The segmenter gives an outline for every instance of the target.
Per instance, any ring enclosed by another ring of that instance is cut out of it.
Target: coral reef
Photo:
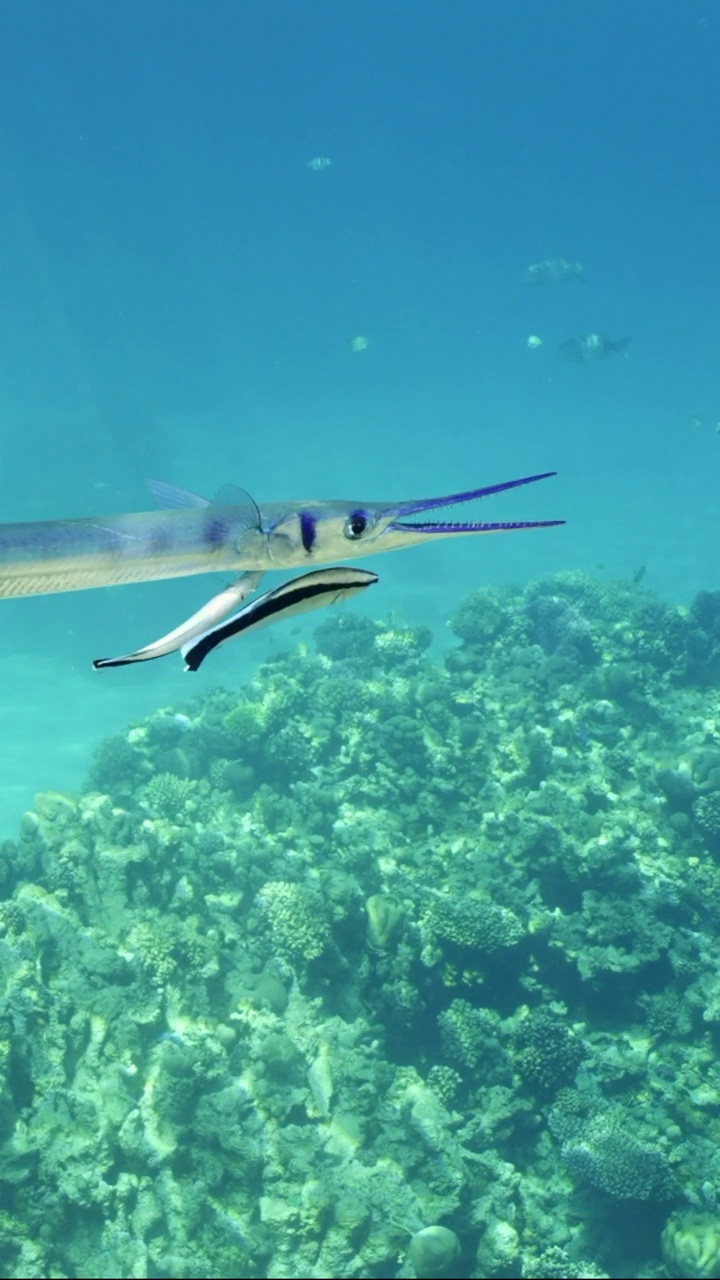
[[[343,614],[322,624],[316,645],[267,662],[241,690],[216,690],[183,707],[165,707],[98,748],[82,795],[40,794],[0,860],[0,1267],[4,1276],[254,1277],[720,1275],[720,593],[703,592],[688,610],[677,609],[628,583],[602,583],[572,572],[519,589],[478,590],[462,604],[452,624],[458,644],[437,658],[424,629]]]
[[[662,1248],[664,1261],[669,1275],[677,1277],[693,1277],[697,1280],[716,1280],[720,1275],[720,1221],[717,1214],[708,1211],[684,1210],[671,1216],[664,1229],[662,1236]]]
[[[519,1025],[514,1037],[515,1059],[518,1072],[530,1089],[545,1095],[553,1094],[574,1078],[585,1054],[582,1042],[556,1015],[541,1010],[533,1012]]]
[[[454,1232],[444,1226],[428,1226],[413,1234],[408,1247],[408,1259],[417,1277],[427,1277],[440,1276],[449,1272],[460,1251],[460,1243]]]
[[[618,1200],[672,1200],[676,1191],[667,1157],[659,1148],[638,1141],[627,1129],[626,1117],[609,1112],[593,1117],[575,1138],[563,1146],[562,1155],[575,1178],[580,1181],[586,1180],[595,1188]]]

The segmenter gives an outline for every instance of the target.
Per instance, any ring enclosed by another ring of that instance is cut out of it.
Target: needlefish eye
[[[369,527],[369,519],[362,511],[358,511],[351,514],[345,522],[344,529],[344,535],[350,540],[357,540],[362,537]]]

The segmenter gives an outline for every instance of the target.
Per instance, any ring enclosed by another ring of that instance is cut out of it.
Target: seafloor
[[[2,850],[0,1051],[4,1082],[0,1112],[0,1271],[7,1277],[71,1277],[720,1276],[720,593],[701,593],[688,611],[671,607],[633,584],[605,584],[571,573],[518,590],[481,590],[464,602],[452,624],[459,644],[441,660],[430,655],[431,633],[346,613],[319,627],[316,651],[300,650],[263,666],[249,685],[159,712],[102,745],[81,795],[41,794]]]

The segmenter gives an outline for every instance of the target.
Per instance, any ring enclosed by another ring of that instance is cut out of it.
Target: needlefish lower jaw
[[[516,531],[561,525],[561,520],[498,522],[454,522],[412,518],[539,481],[556,473],[548,472],[442,497],[386,503],[328,501],[258,504],[242,490],[221,493],[214,503],[186,491],[155,483],[152,490],[166,510],[94,518],[0,525],[0,597],[16,597],[184,577],[206,573],[311,568],[411,546],[442,537]]]

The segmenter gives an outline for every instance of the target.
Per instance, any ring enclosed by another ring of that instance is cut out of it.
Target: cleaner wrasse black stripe
[[[230,618],[200,635],[182,647],[181,651],[186,663],[186,670],[196,671],[212,650],[246,631],[268,625],[282,618],[300,615],[354,596],[378,581],[378,575],[370,571],[346,567],[339,567],[308,573],[283,584],[246,605]]]

